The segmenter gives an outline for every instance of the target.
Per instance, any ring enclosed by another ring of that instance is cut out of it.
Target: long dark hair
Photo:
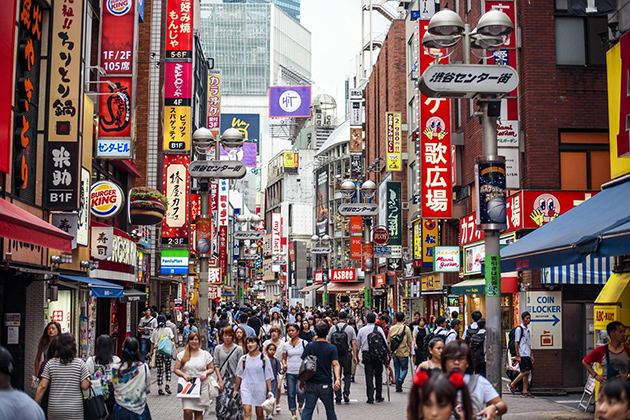
[[[140,346],[138,340],[132,337],[128,337],[130,338],[126,338],[123,344],[122,361],[119,372],[118,376],[122,376],[128,370],[136,363],[141,361],[141,356],[139,350]]]
[[[96,363],[102,365],[108,365],[112,363],[113,359],[113,344],[110,336],[106,334],[102,334],[97,338],[96,342],[95,351],[95,355],[94,353]]]
[[[465,342],[461,341],[452,341],[444,347],[441,357],[442,368],[446,373],[446,364],[447,360],[452,359],[458,359],[464,357],[467,359],[468,365],[466,372],[461,372],[462,374],[467,373],[471,374],[474,373],[475,367],[474,359],[471,351],[469,347]]]
[[[43,349],[50,344],[50,337],[48,336],[48,332],[47,332],[50,325],[55,325],[58,331],[58,335],[62,334],[62,329],[60,323],[56,321],[52,321],[47,324],[39,341],[39,349]]]
[[[461,392],[461,407],[460,420],[473,420],[473,412],[471,399],[469,391],[467,387],[463,382],[463,376],[458,373],[456,377],[439,372],[432,372],[421,370],[415,374],[409,397],[409,402],[407,410],[407,416],[408,420],[419,420],[423,418],[422,407],[427,404],[431,394],[435,395],[436,402],[441,406],[450,404],[454,411],[459,403],[457,398],[458,392]]]
[[[45,356],[45,359],[49,360],[53,359],[56,355],[56,353],[58,345],[58,336],[52,339],[48,345]]]
[[[68,333],[64,333],[56,337],[57,343],[57,347],[55,355],[60,360],[61,364],[65,365],[73,361],[76,356],[77,352],[76,342],[72,334]]]

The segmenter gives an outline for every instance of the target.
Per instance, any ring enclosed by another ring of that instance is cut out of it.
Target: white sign
[[[519,147],[519,120],[501,120],[497,122],[497,143],[499,147]]]
[[[475,274],[481,272],[481,266],[485,259],[485,246],[482,242],[481,244],[470,246],[464,248],[464,274]]]
[[[329,247],[314,247],[316,248],[311,248],[311,253],[314,254],[330,254],[331,252],[331,248]]]
[[[182,163],[171,163],[167,166],[165,179],[172,181],[166,183],[166,190],[165,195],[169,204],[165,217],[166,225],[171,228],[183,227],[187,222],[187,218],[186,213],[187,207],[183,205],[176,206],[172,204],[187,199],[186,194],[186,165]]]
[[[247,170],[245,164],[240,161],[223,160],[219,161],[196,160],[189,163],[188,171],[193,178],[214,178],[239,179],[245,177]]]
[[[357,204],[342,204],[339,208],[339,215],[349,217],[354,216],[375,216],[379,213],[378,204],[372,203],[359,203]]]
[[[221,272],[220,268],[209,268],[208,273],[208,280],[209,284],[221,284]]]
[[[476,98],[479,94],[486,95],[504,96],[516,89],[518,85],[518,74],[514,68],[507,66],[493,66],[469,64],[447,64],[443,65],[432,65],[422,75],[420,88],[423,94],[428,97],[459,98]]]
[[[228,226],[228,209],[229,205],[228,200],[228,180],[224,179],[219,180],[218,193],[218,208],[219,226]]]
[[[421,19],[431,19],[435,13],[435,1],[433,0],[420,0],[419,4],[420,16]]]
[[[129,139],[114,139],[98,138],[97,141],[97,150],[96,148],[97,157],[101,158],[120,159],[132,159],[131,140]]]
[[[236,231],[238,232],[234,232],[234,239],[237,240],[255,240],[259,239],[263,236],[261,231]]]
[[[220,298],[222,294],[221,289],[221,287],[215,286],[210,286],[208,289],[208,299],[216,299]]]
[[[272,213],[272,254],[275,256],[281,255],[283,250],[282,243],[282,215],[279,213]]]
[[[113,255],[113,250],[114,238],[113,227],[92,227],[91,232],[91,257],[100,260],[105,260]]]
[[[117,263],[133,266],[137,266],[137,248],[136,243],[127,238],[120,236],[114,235],[113,242],[113,252],[111,256],[108,260]]]
[[[439,246],[434,248],[434,271],[439,272],[459,272],[460,266],[460,251],[459,247],[453,246]]]
[[[79,218],[77,213],[67,212],[57,212],[51,214],[51,224],[61,230],[73,237],[72,242],[72,249],[75,249],[77,246],[77,242],[78,222]]]
[[[78,219],[76,241],[78,245],[84,246],[88,246],[89,242],[89,231],[90,209],[90,171],[84,168],[81,168],[80,202],[78,212]]]
[[[562,349],[562,295],[560,291],[553,292],[547,291],[541,292],[527,292],[527,311],[531,313],[532,321],[529,327],[532,333],[532,349],[536,350],[555,349]]]
[[[350,126],[356,126],[360,127],[362,123],[362,108],[360,100],[350,100]]]
[[[363,90],[359,89],[350,89],[349,92],[349,97],[352,99],[361,99],[363,96]]]
[[[506,189],[520,189],[520,150],[517,148],[510,148],[498,147],[498,155],[506,157]]]

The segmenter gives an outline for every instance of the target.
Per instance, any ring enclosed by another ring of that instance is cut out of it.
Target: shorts
[[[520,371],[521,373],[531,371],[533,371],[533,364],[531,358],[532,357],[521,357],[520,367]]]

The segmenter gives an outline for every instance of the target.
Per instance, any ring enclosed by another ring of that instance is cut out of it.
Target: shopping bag
[[[104,419],[107,415],[107,411],[104,400],[103,395],[97,396],[90,385],[87,398],[84,398],[83,402],[84,410],[84,420],[97,420]]]
[[[183,377],[179,377],[178,381],[177,392],[177,398],[200,398],[201,394],[202,381],[197,378],[193,378],[192,377],[190,381],[186,381]]]
[[[156,353],[158,353],[154,350],[151,356],[151,359],[149,365],[150,368],[153,369],[156,367]]]

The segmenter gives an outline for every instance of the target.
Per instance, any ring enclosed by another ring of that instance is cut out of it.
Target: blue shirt
[[[317,357],[317,369],[316,374],[307,382],[311,383],[324,385],[332,383],[332,362],[336,360],[338,361],[338,354],[337,347],[325,341],[312,341],[305,349],[302,355],[302,359],[304,359],[309,355],[313,355]]]
[[[244,329],[246,333],[248,338],[251,337],[256,337],[256,333],[254,329],[250,326],[246,324],[238,324],[238,328],[239,327]]]

